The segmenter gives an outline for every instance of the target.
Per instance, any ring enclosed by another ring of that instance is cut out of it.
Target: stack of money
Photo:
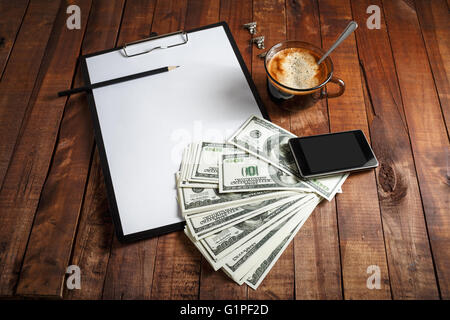
[[[239,284],[247,283],[251,288],[256,289],[313,211],[323,198],[331,200],[339,190],[349,174],[343,174],[317,179],[301,179],[287,143],[294,135],[266,120],[253,116],[244,123],[226,143],[202,142],[191,143],[184,149],[180,170],[176,174],[179,207],[186,221],[185,233],[215,270],[222,269],[228,276]]]

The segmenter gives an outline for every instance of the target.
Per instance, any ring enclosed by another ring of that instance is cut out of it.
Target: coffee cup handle
[[[341,96],[345,91],[345,83],[343,80],[333,76],[329,81],[330,82],[337,84],[339,87],[339,91],[335,93],[329,93],[322,90],[320,98],[333,98]]]

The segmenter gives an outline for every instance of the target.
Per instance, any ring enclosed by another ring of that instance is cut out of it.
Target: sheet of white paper
[[[107,80],[161,67],[178,65],[181,67],[172,71],[105,87],[93,90],[98,116],[124,235],[126,235],[183,221],[177,207],[174,173],[179,169],[182,149],[191,141],[224,141],[252,114],[262,116],[223,27],[219,26],[214,28],[189,33],[189,40],[187,44],[167,49],[161,49],[135,57],[126,58],[119,50],[91,57],[86,60],[91,83]],[[133,46],[133,51],[140,45]]]

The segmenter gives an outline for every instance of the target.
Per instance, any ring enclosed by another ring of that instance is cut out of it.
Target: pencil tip
[[[181,66],[169,66],[168,69],[169,71],[177,68]]]

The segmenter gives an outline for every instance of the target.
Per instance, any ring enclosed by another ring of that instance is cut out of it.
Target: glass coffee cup
[[[323,51],[311,44],[305,42],[293,40],[287,40],[279,43],[273,46],[267,53],[265,57],[265,68],[268,79],[268,89],[271,96],[277,103],[281,107],[290,111],[297,111],[312,106],[318,101],[326,97],[332,98],[341,96],[345,90],[345,84],[343,80],[333,76],[333,66],[331,58],[329,56],[318,66],[317,61],[324,55]],[[339,89],[336,93],[328,93],[325,89],[325,85],[330,82],[338,85]],[[297,85],[303,78],[306,82]],[[296,57],[300,56],[300,60]]]

